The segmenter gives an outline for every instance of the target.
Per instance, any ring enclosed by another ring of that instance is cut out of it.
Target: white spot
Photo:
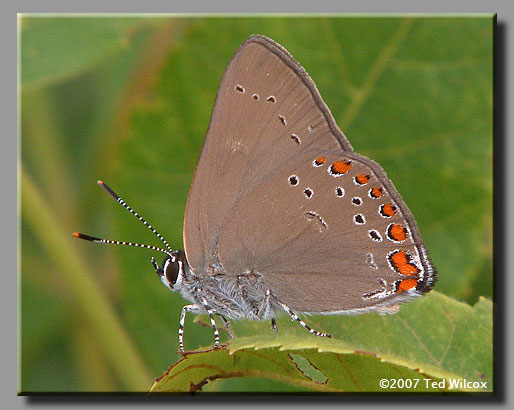
[[[383,239],[379,232],[375,230],[369,230],[368,233],[368,235],[372,241],[379,243],[382,242]]]
[[[391,290],[387,291],[387,284],[382,278],[378,278],[378,281],[381,286],[381,288],[368,293],[363,294],[362,297],[364,299],[377,299],[375,298],[381,299],[388,296],[392,294],[394,292]]]
[[[274,103],[276,102],[276,100],[275,96],[271,95],[267,98],[267,100],[266,101]]]
[[[245,91],[244,87],[242,85],[238,84],[237,84],[234,89],[239,92],[242,93],[246,92]]]
[[[291,175],[288,179],[290,185],[295,186],[299,184],[299,180],[298,176],[295,175]]]
[[[252,96],[255,100],[259,100],[259,95],[257,94],[253,94]]]
[[[366,256],[366,262],[372,269],[377,270],[378,270],[378,266],[374,263],[374,258],[372,253],[367,253]]]
[[[353,218],[356,225],[364,225],[366,222],[364,215],[360,214],[355,214]]]
[[[340,187],[335,188],[336,196],[340,198],[344,197],[345,193],[345,192],[344,188]]]
[[[240,140],[236,140],[232,139],[230,143],[230,148],[232,152],[236,152],[241,153],[246,156],[248,155],[248,151]]]
[[[352,200],[352,204],[356,206],[358,206],[362,205],[362,199],[359,197],[353,197]]]
[[[327,224],[324,220],[318,213],[313,211],[310,211],[305,213],[306,216],[309,221],[315,220],[319,222],[320,226],[319,227],[320,232],[323,232],[327,230],[328,226]]]
[[[281,122],[284,126],[288,123],[287,122],[284,116],[279,114],[278,117]]]
[[[301,143],[301,139],[298,137],[299,136],[293,133],[292,135],[291,133],[291,139],[296,142],[296,144],[300,145]]]

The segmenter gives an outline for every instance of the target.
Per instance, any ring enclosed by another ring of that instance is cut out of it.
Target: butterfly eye
[[[177,281],[180,269],[180,263],[176,257],[172,258],[168,258],[165,263],[163,269],[165,276],[169,283],[173,286]]]

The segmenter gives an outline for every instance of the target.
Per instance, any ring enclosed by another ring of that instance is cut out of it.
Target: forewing
[[[264,36],[252,36],[241,45],[232,58],[221,81],[207,133],[195,174],[186,209],[184,227],[184,241],[187,260],[196,272],[219,273],[219,268],[218,240],[231,210],[257,186],[270,179],[285,163],[296,161],[297,156],[310,149],[312,144],[331,150],[340,149],[351,150],[351,146],[338,128],[309,76],[284,48]]]

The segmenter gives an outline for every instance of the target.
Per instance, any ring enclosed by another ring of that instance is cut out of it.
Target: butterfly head
[[[177,290],[177,288],[181,283],[184,275],[185,263],[185,255],[183,251],[176,250],[172,252],[165,258],[160,266],[158,264],[153,257],[152,259],[152,263],[157,274],[162,282],[169,290],[173,291]]]

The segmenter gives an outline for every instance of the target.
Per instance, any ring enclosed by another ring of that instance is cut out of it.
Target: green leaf
[[[366,315],[352,318],[316,318],[310,322],[333,334],[333,339],[321,338],[309,335],[295,323],[281,327],[281,336],[261,336],[267,333],[262,323],[256,323],[251,326],[257,336],[239,337],[217,350],[191,352],[171,367],[151,388],[151,392],[229,391],[242,388],[233,379],[260,377],[272,381],[272,390],[339,392],[450,391],[492,391],[492,303],[484,298],[473,307],[435,292],[421,300],[402,307],[399,314],[391,316]],[[411,380],[412,385],[397,385],[388,389],[380,388],[380,379]],[[458,380],[486,384],[487,389],[459,387],[452,389],[450,384]],[[236,327],[237,332],[250,333],[248,322]],[[251,385],[246,385],[247,391],[255,391]]]
[[[58,17],[41,17],[22,16],[20,25],[22,33],[21,52],[21,82],[24,87],[35,87],[64,80],[97,66],[103,60],[130,47],[135,31],[145,25],[158,23],[158,19],[81,17],[72,18]]]
[[[389,391],[380,388],[376,379],[370,376],[370,372],[380,372],[383,378],[391,378],[418,379],[417,388],[399,389],[395,391],[434,391],[434,389],[426,389],[424,383],[419,383],[421,376],[418,372],[383,363],[372,355],[360,354],[340,354],[332,352],[321,353],[313,350],[285,350],[274,348],[256,351],[252,349],[243,349],[232,354],[224,347],[217,350],[190,353],[183,359],[171,367],[151,388],[152,393],[164,392],[168,393],[179,392],[193,393],[198,391],[213,392],[217,391],[230,392],[256,392],[261,390],[253,386],[255,379],[268,379],[272,383],[267,385],[264,391],[273,392],[360,392]],[[232,382],[236,379],[246,379],[250,378],[250,384],[239,386]],[[321,377],[315,378],[310,373],[312,368]]]

